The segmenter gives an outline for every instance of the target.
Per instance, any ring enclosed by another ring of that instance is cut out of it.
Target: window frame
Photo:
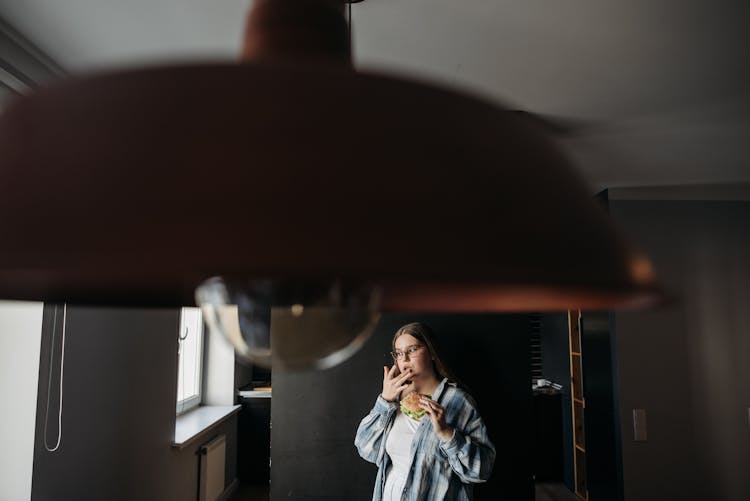
[[[183,307],[180,311],[180,323],[178,329],[178,347],[177,370],[177,379],[175,400],[176,402],[176,415],[181,415],[199,406],[202,402],[203,396],[205,344],[205,326],[200,308],[192,307]],[[185,314],[187,310],[196,310],[198,318],[196,323],[199,331],[196,339],[197,345],[196,352],[196,392],[192,395],[179,401],[180,377],[184,372],[182,342],[181,334],[185,325]]]

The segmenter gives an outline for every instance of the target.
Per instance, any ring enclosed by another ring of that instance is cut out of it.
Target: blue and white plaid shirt
[[[495,458],[495,447],[489,440],[484,422],[477,411],[473,400],[466,392],[444,378],[432,398],[445,408],[445,420],[455,431],[452,439],[443,443],[434,431],[429,417],[424,417],[415,434],[411,445],[412,461],[401,499],[405,501],[472,500],[472,484],[484,482],[490,477]],[[360,423],[354,443],[361,457],[377,465],[378,469],[372,501],[381,501],[386,478],[391,461],[385,450],[386,438],[393,424],[399,405],[393,402],[389,402],[379,396],[371,412]]]

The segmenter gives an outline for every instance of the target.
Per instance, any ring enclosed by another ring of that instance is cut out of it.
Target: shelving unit
[[[588,493],[586,471],[586,452],[584,419],[585,407],[585,400],[583,384],[581,338],[581,312],[577,310],[569,310],[568,315],[570,350],[570,363],[573,429],[575,494],[583,500],[588,501]]]

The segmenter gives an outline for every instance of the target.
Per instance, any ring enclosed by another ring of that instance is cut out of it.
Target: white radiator
[[[226,439],[225,435],[221,435],[201,446],[200,453],[200,468],[199,501],[215,501],[221,497],[224,491],[225,479]]]

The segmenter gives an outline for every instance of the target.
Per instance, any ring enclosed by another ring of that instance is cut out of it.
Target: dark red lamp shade
[[[341,361],[360,346],[381,311],[484,312],[605,308],[648,304],[660,297],[649,261],[622,238],[551,141],[518,114],[467,96],[426,85],[351,70],[341,9],[321,0],[257,0],[243,47],[243,63],[163,67],[74,79],[42,89],[9,105],[0,117],[0,298],[103,304],[192,305],[197,286],[215,275],[224,278],[198,295],[209,323],[233,340],[240,354],[258,363],[271,363],[269,323],[275,317],[277,366],[286,367],[326,367]],[[312,324],[312,336],[302,337],[299,331]],[[272,315],[270,307],[291,307]]]
[[[11,104],[0,118],[0,297],[101,303],[181,304],[191,299],[196,284],[210,276],[304,280],[344,279],[385,284],[384,307],[395,310],[484,311],[606,307],[648,300],[656,289],[649,261],[624,241],[565,160],[546,137],[515,114],[476,99],[424,85],[352,71],[333,65],[247,63],[159,68],[73,80],[44,89]]]

